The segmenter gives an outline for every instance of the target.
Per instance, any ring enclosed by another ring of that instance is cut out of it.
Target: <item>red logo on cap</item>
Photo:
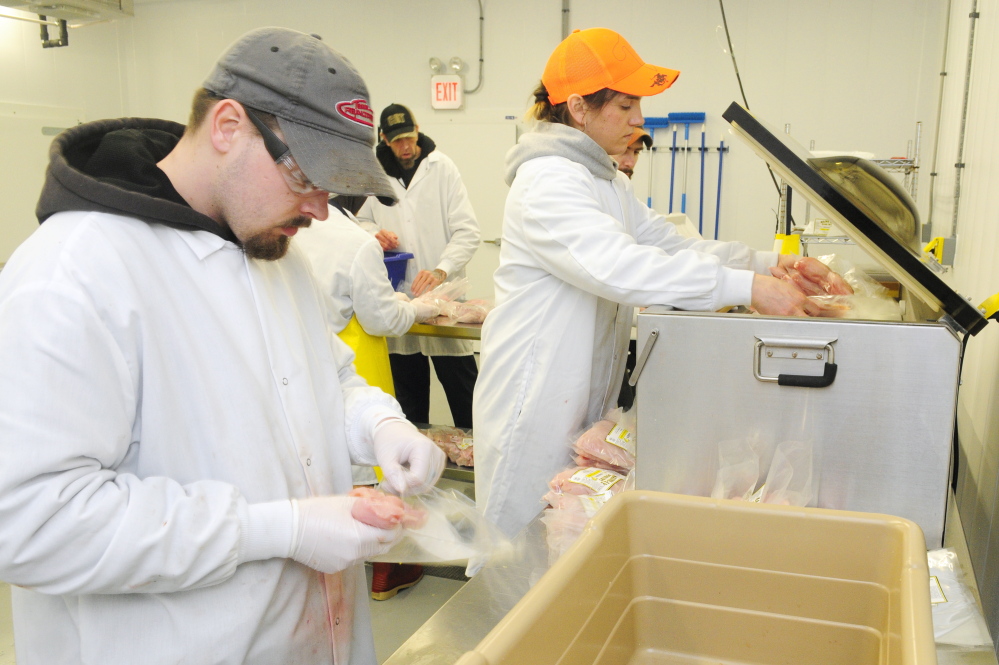
[[[362,99],[355,99],[350,101],[344,101],[337,103],[335,108],[340,115],[353,122],[369,127],[373,127],[373,113],[366,100]]]

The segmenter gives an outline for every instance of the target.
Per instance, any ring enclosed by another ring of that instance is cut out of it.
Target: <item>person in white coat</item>
[[[393,289],[384,262],[384,254],[377,241],[359,227],[354,214],[368,197],[338,197],[329,200],[328,218],[298,230],[298,244],[309,259],[321,289],[329,296],[332,302],[328,315],[331,332],[340,335],[354,317],[365,333],[373,337],[397,337],[406,333],[413,324],[429,319],[438,313],[433,306],[420,300],[401,300]],[[355,485],[374,485],[377,481],[373,468],[355,465],[352,470]]]
[[[418,296],[447,280],[464,277],[464,268],[478,247],[480,232],[467,192],[454,162],[439,150],[431,138],[421,133],[410,110],[401,104],[391,104],[382,111],[380,118],[381,140],[376,149],[376,156],[388,175],[399,204],[390,207],[370,198],[357,214],[362,227],[374,235],[386,250],[397,249],[414,254],[399,290]],[[472,428],[472,395],[478,371],[470,341],[422,336],[406,336],[389,340],[390,359],[397,398],[408,418],[414,422],[429,423],[430,379],[430,358],[446,395],[455,427]]]
[[[571,464],[570,439],[604,415],[618,400],[634,306],[662,304],[690,310],[715,310],[728,305],[750,305],[765,313],[803,315],[810,306],[801,291],[768,273],[778,262],[777,254],[753,251],[743,244],[687,239],[635,197],[629,179],[617,170],[610,156],[622,153],[642,120],[640,98],[664,91],[680,72],[646,64],[620,35],[604,28],[573,32],[552,54],[535,95],[534,117],[539,122],[507,155],[507,183],[512,185],[505,204],[500,264],[495,274],[496,306],[483,325],[480,374],[474,397],[476,461],[475,486],[477,506],[509,536],[517,534],[542,510],[548,480]],[[780,257],[781,266],[792,266],[799,258]]]
[[[352,317],[356,318],[367,334],[378,337],[398,337],[405,334],[413,325],[433,317],[439,314],[432,305],[420,300],[402,300],[392,287],[384,261],[384,255],[379,243],[360,227],[354,214],[368,197],[340,197],[330,199],[328,218],[300,230],[297,235],[299,244],[311,263],[321,287],[332,299],[333,305],[328,314],[332,331],[338,334],[346,328]]]
[[[353,66],[316,36],[280,28],[260,28],[244,35],[223,54],[194,98],[189,125],[146,119],[105,120],[78,126],[56,137],[37,211],[41,226],[13,253],[0,278],[0,577],[11,586],[16,655],[19,665],[173,663],[375,665],[376,660],[363,583],[363,559],[387,551],[400,533],[367,526],[352,517],[350,464],[379,465],[397,492],[419,491],[435,483],[444,465],[443,453],[404,419],[395,400],[355,375],[350,349],[328,330],[327,305],[305,258],[290,239],[299,228],[326,217],[328,193],[393,195],[370,152],[374,137],[366,87]]]
[[[394,395],[394,391],[385,338],[402,336],[415,324],[436,316],[440,312],[437,307],[420,299],[401,300],[393,289],[385,266],[383,250],[373,237],[358,226],[355,214],[367,198],[338,196],[330,200],[328,218],[298,231],[296,241],[310,260],[321,289],[333,302],[327,313],[331,330],[342,337],[355,350],[357,371],[370,383]],[[423,576],[423,566],[374,562],[371,593],[374,600],[387,600],[403,589],[415,586]],[[377,484],[375,471],[369,466],[352,465],[353,486]],[[375,357],[362,357],[366,353]]]

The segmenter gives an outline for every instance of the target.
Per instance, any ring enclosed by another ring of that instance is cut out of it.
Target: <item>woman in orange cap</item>
[[[670,224],[635,198],[628,178],[618,172],[610,156],[624,152],[635,128],[643,123],[640,98],[661,93],[675,81],[680,72],[645,63],[622,36],[605,28],[575,31],[553,51],[534,95],[535,104],[530,113],[538,123],[507,155],[506,180],[511,186],[505,208],[499,270],[495,272],[496,305],[483,326],[480,373],[473,400],[476,467],[475,488],[479,508],[512,537],[540,512],[548,480],[571,463],[570,440],[616,405],[623,374],[634,307],[658,304],[705,312],[733,305],[750,305],[767,314],[804,315],[810,306],[803,293],[768,273],[779,261],[776,253],[756,252],[741,243],[684,239]]]

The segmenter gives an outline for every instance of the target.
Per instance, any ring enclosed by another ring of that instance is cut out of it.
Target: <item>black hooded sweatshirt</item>
[[[411,169],[403,169],[389,145],[383,141],[379,142],[376,148],[376,156],[388,176],[402,180],[404,185],[407,189],[421,162],[435,150],[436,146],[432,139],[422,133],[418,133],[417,145],[420,149],[420,154]]]
[[[184,126],[174,122],[155,119],[124,118],[91,122],[70,129],[58,136],[51,145],[46,179],[35,211],[40,224],[53,214],[64,211],[96,211],[127,216],[184,230],[206,230],[234,243],[238,241],[230,230],[207,216],[192,209],[174,187],[167,176],[157,165],[177,144],[184,131]]]

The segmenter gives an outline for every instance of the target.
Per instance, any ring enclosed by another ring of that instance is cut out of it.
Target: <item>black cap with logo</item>
[[[411,111],[401,104],[393,103],[386,107],[380,115],[380,131],[385,135],[385,139],[388,144],[399,138],[418,137],[416,123]]]

